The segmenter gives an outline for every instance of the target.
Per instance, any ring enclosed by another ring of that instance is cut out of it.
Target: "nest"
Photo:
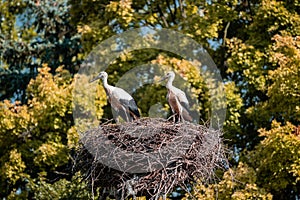
[[[75,166],[83,173],[92,187],[93,191],[97,188],[101,188],[100,195],[104,197],[108,188],[114,188],[122,200],[129,196],[147,196],[151,199],[157,198],[159,195],[171,193],[175,188],[180,187],[188,191],[190,190],[190,184],[199,181],[207,182],[213,178],[215,174],[215,170],[222,167],[227,160],[226,159],[221,138],[222,134],[220,130],[213,130],[204,125],[198,125],[190,123],[173,123],[161,118],[143,118],[133,122],[129,122],[121,124],[112,124],[100,125],[97,129],[92,129],[83,134],[81,141],[83,145],[79,151]]]

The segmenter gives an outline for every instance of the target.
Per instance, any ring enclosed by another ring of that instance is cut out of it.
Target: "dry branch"
[[[213,130],[203,125],[198,125],[190,123],[177,123],[175,124],[164,119],[156,118],[143,118],[139,120],[122,124],[110,124],[102,125],[95,129],[90,130],[83,134],[81,141],[83,145],[78,154],[75,167],[83,172],[93,188],[115,188],[118,192],[122,199],[130,195],[136,196],[140,194],[147,195],[151,198],[155,198],[162,194],[167,194],[173,191],[177,187],[181,187],[185,189],[187,184],[200,180],[206,182],[213,178],[217,168],[221,168],[226,159],[221,138],[222,134],[220,130]]]

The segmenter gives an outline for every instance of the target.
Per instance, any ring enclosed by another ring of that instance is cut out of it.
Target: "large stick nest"
[[[79,152],[76,162],[76,168],[81,170],[89,181],[93,189],[98,188],[114,188],[120,192],[123,200],[127,195],[146,194],[153,198],[163,194],[168,194],[178,187],[188,190],[187,184],[193,183],[199,180],[206,182],[210,180],[214,177],[216,169],[221,168],[226,160],[221,137],[222,135],[220,130],[213,130],[204,125],[198,125],[190,123],[175,123],[159,118],[143,118],[137,121],[120,124],[112,124],[100,125],[97,129],[92,129],[83,134],[81,141],[83,145]]]

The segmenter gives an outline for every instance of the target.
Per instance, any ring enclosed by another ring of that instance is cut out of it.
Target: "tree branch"
[[[168,10],[169,10],[171,17],[173,23],[175,24],[175,17],[172,11],[169,0],[166,0]],[[176,9],[175,8],[175,10],[176,10]]]
[[[223,40],[223,44],[221,45],[225,46],[225,41],[227,37],[227,35],[228,29],[230,25],[230,22],[228,22],[225,28],[224,33]]]
[[[186,14],[184,9],[183,8],[183,4],[182,0],[179,0],[180,9],[182,17],[185,18],[186,18]]]
[[[158,3],[157,5],[157,8],[160,14],[162,20],[165,26],[165,27],[169,27],[169,25],[160,7]]]

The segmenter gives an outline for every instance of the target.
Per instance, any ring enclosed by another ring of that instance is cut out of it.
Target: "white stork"
[[[175,77],[175,73],[172,71],[168,72],[160,81],[162,81],[168,78],[168,83],[167,81],[166,87],[168,90],[167,99],[172,111],[174,118],[173,118],[175,122],[180,121],[184,122],[185,120],[188,121],[192,121],[192,118],[189,112],[189,103],[187,98],[184,92],[181,90],[173,86],[172,84]]]
[[[118,117],[119,116],[121,116],[126,122],[130,122],[139,118],[140,114],[137,106],[136,103],[131,95],[121,88],[116,87],[112,86],[107,83],[108,74],[106,72],[102,71],[103,72],[100,72],[98,76],[91,80],[90,83],[95,81],[99,79],[101,79],[103,83],[103,86],[108,97],[108,100],[114,110],[116,111],[118,116],[117,117],[116,115],[115,121],[118,122]]]

